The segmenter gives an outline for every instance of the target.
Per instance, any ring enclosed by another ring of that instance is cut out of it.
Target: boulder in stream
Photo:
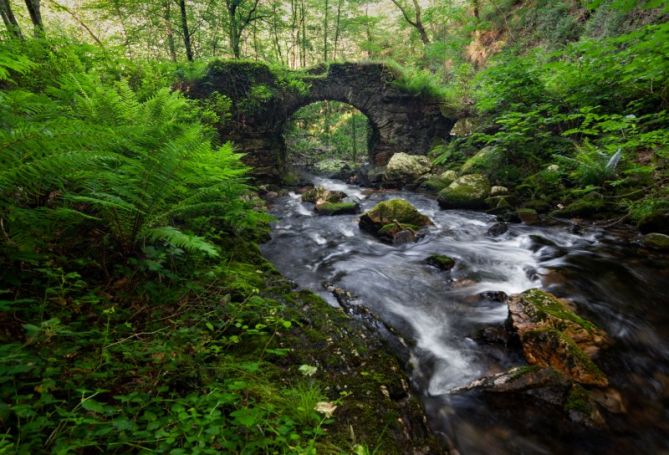
[[[386,167],[383,179],[386,185],[401,187],[408,184],[416,183],[421,177],[430,172],[431,164],[428,157],[419,155],[413,155],[405,153],[395,153],[391,158]]]
[[[447,271],[452,269],[455,265],[455,260],[448,256],[435,254],[430,256],[426,259],[426,263],[435,267],[441,270]]]
[[[469,174],[461,176],[444,189],[438,193],[438,201],[441,208],[446,209],[482,209],[488,207],[485,201],[490,191],[490,185],[486,177],[480,174]]]
[[[649,233],[643,236],[643,244],[647,247],[657,250],[662,251],[669,251],[669,235],[664,234],[660,233]]]
[[[354,214],[359,212],[360,208],[358,203],[354,202],[347,202],[323,202],[315,204],[315,210],[317,214],[322,215],[333,215]]]
[[[606,333],[589,321],[578,316],[566,302],[547,292],[537,289],[532,289],[510,297],[508,302],[510,323],[520,339],[524,355],[529,364],[552,368],[577,383],[596,386],[608,386],[608,378],[591,359],[603,347],[609,345],[610,341]]]
[[[406,241],[415,241],[421,228],[432,225],[432,221],[426,216],[422,214],[406,200],[402,199],[391,199],[377,204],[371,209],[363,214],[360,218],[359,223],[361,230],[368,232],[387,243],[406,243]]]
[[[302,201],[317,204],[325,202],[334,203],[340,202],[348,196],[340,191],[331,191],[321,186],[318,186],[307,190],[302,193]]]

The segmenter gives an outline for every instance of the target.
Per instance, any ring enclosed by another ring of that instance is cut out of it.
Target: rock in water
[[[334,215],[353,214],[358,213],[360,208],[358,203],[352,202],[322,202],[315,205],[315,211],[320,215]]]
[[[524,224],[531,225],[537,224],[539,221],[539,217],[536,210],[528,208],[522,208],[515,211],[517,215]]]
[[[604,332],[592,323],[575,314],[566,302],[547,292],[537,289],[532,289],[510,297],[508,304],[511,323],[521,342],[524,355],[529,364],[544,367],[550,367],[581,384],[600,386],[605,386],[609,383],[606,375],[597,367],[591,359],[601,348],[610,344],[610,340]]]
[[[340,191],[330,191],[323,187],[319,186],[308,190],[302,193],[302,201],[317,204],[325,202],[336,203],[340,202],[348,196]]]
[[[455,260],[449,256],[441,255],[430,255],[426,260],[427,263],[442,270],[447,271],[451,269],[455,266]]]
[[[409,184],[416,183],[421,176],[429,173],[431,166],[430,160],[426,156],[416,155],[412,155],[405,153],[395,153],[391,158],[386,167],[383,179],[386,184],[400,187]]]
[[[404,231],[410,231],[414,236],[412,241],[414,241],[419,230],[424,227],[432,224],[431,220],[426,216],[422,214],[406,200],[400,199],[392,199],[379,203],[360,217],[359,224],[361,230],[368,232],[385,242],[390,243],[395,243],[395,236]],[[407,239],[407,234],[402,234],[398,240],[399,241]]]
[[[508,231],[508,226],[506,223],[502,222],[497,222],[490,227],[487,232],[488,235],[494,237],[500,236]]]
[[[460,177],[452,183],[446,188],[439,192],[438,197],[438,201],[441,208],[446,209],[482,209],[487,207],[485,200],[489,194],[490,190],[490,186],[486,177],[480,174],[468,174]]]
[[[655,249],[661,251],[669,251],[669,236],[661,233],[648,233],[643,237],[643,241],[644,245],[650,248]]]

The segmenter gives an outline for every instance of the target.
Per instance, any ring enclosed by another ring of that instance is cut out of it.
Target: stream
[[[577,234],[567,225],[545,227],[510,224],[507,232],[495,238],[487,234],[496,217],[481,212],[440,210],[436,201],[427,195],[404,191],[365,191],[360,187],[318,177],[313,183],[347,193],[366,210],[385,199],[404,198],[435,222],[426,236],[415,243],[398,246],[386,245],[358,229],[358,215],[317,216],[312,204],[302,203],[299,195],[291,193],[274,201],[270,209],[275,216],[271,240],[262,247],[263,253],[287,277],[338,307],[337,300],[324,287],[324,282],[354,294],[353,305],[363,305],[384,322],[404,343],[389,343],[403,347],[397,354],[405,363],[413,385],[423,401],[431,427],[461,454],[550,453],[661,453],[669,448],[669,257],[650,253],[620,234],[588,228]],[[519,353],[480,340],[481,329],[502,327],[508,315],[507,305],[493,294],[499,290],[509,295],[538,287],[573,301],[579,313],[602,327],[613,339],[615,344],[596,360],[608,375],[612,387],[621,393],[627,412],[606,415],[608,429],[587,428],[582,431],[561,427],[549,412],[523,402],[496,405],[478,394],[452,394],[448,392],[482,377],[525,363]],[[456,260],[456,266],[448,273],[426,264],[424,259],[433,254],[448,255]]]

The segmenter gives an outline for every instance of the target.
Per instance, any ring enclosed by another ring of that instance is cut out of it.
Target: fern
[[[176,247],[181,248],[187,251],[204,253],[211,257],[217,257],[219,254],[215,246],[201,237],[184,233],[176,228],[171,226],[164,226],[150,229],[146,232],[147,238],[153,241],[164,241]]]

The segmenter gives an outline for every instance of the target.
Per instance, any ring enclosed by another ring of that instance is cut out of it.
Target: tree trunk
[[[0,0],[0,14],[7,29],[10,34],[14,37],[20,39],[24,39],[19,25],[13,13],[9,0]]]
[[[168,50],[172,61],[175,62],[177,61],[176,49],[174,37],[174,32],[172,27],[171,16],[171,8],[170,6],[171,0],[166,0],[164,3],[163,17],[165,24],[166,29]]]
[[[44,33],[44,29],[41,15],[40,6],[40,0],[25,0],[26,5],[32,22],[34,27],[36,37]]]
[[[306,45],[307,41],[306,34],[306,16],[305,1],[303,0],[301,2],[301,15],[302,37],[301,47],[302,51],[302,67],[306,67]]]
[[[192,49],[190,32],[188,26],[187,19],[186,0],[179,0],[179,5],[181,16],[181,23],[183,36],[184,40],[184,44],[186,49],[186,54],[188,61],[193,62],[193,53]]]
[[[338,0],[337,9],[336,23],[334,43],[333,52],[333,60],[337,60],[338,43],[340,35],[341,30],[340,29],[341,16],[342,6],[343,0]]]
[[[328,22],[329,16],[328,12],[329,8],[329,0],[325,0],[324,19],[324,27],[323,34],[324,38],[323,57],[323,61],[326,62],[328,61]]]

